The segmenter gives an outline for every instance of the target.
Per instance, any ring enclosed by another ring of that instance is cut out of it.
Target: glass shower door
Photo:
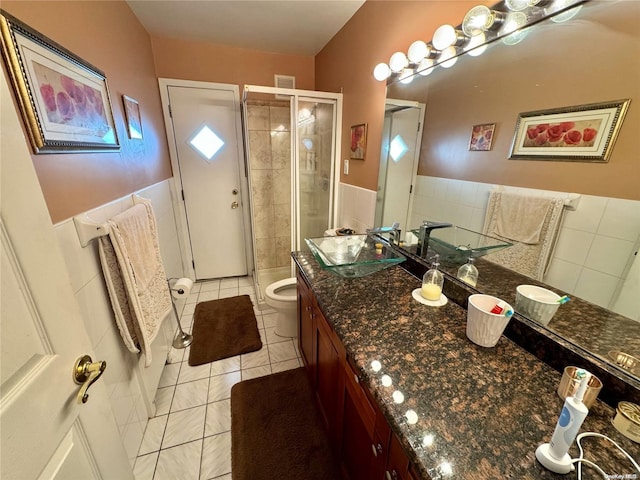
[[[300,97],[297,103],[297,134],[296,191],[298,204],[296,223],[297,231],[295,249],[306,249],[304,238],[320,237],[333,225],[334,167],[336,132],[336,101],[332,100]]]

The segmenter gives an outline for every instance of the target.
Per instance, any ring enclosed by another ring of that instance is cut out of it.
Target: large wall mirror
[[[462,55],[452,69],[437,68],[428,76],[417,76],[409,85],[396,82],[388,85],[376,215],[376,227],[400,221],[403,232],[418,228],[422,220],[444,221],[476,231],[482,231],[489,191],[497,187],[581,196],[576,210],[565,210],[556,244],[546,274],[539,281],[615,313],[609,326],[590,335],[615,337],[628,353],[640,358],[640,144],[640,29],[640,2],[594,0],[585,3],[575,17],[563,24],[547,20],[533,27],[519,44],[511,45],[496,40],[481,56]],[[608,162],[599,163],[553,160],[510,160],[509,155],[519,113],[618,100],[630,99],[630,104]],[[486,151],[472,151],[469,147],[473,125],[495,124],[491,148]],[[548,328],[561,336],[565,334],[560,322],[550,321]],[[597,356],[609,362],[608,352],[592,351]],[[623,371],[640,380],[640,369]],[[566,339],[579,344],[579,340],[568,335]],[[392,157],[400,152],[402,160]]]

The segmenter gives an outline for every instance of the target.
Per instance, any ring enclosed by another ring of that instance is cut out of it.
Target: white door
[[[169,138],[173,137],[175,154],[179,170],[173,176],[179,176],[183,193],[189,240],[196,279],[244,276],[247,272],[241,188],[240,166],[243,161],[241,141],[239,98],[237,88],[201,88],[167,85],[167,92],[172,126]]]
[[[1,258],[0,313],[0,478],[11,480],[34,479],[132,479],[133,475],[108,402],[105,387],[99,381],[89,389],[88,403],[80,404],[75,400],[80,388],[72,379],[73,365],[78,357],[91,353],[90,342],[73,293],[67,271],[53,229],[6,81],[2,73],[0,99],[2,130],[0,144],[0,254]]]
[[[408,207],[418,166],[419,152],[419,139],[421,116],[421,108],[404,108],[404,109],[391,113],[389,141],[384,202],[382,217],[382,226],[389,226],[396,222],[400,223],[400,227],[403,231],[416,226],[407,224],[408,218]]]

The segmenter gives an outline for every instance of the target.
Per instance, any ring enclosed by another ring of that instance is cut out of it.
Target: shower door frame
[[[251,187],[251,173],[249,155],[247,97],[248,93],[257,93],[277,95],[285,95],[290,97],[290,106],[291,158],[291,176],[293,180],[291,194],[291,250],[300,250],[301,246],[299,213],[297,209],[300,199],[300,190],[298,170],[298,160],[300,156],[299,136],[297,127],[298,105],[301,100],[325,103],[334,105],[333,118],[332,152],[333,158],[331,166],[329,195],[331,204],[329,215],[328,228],[335,228],[339,209],[339,201],[337,195],[340,178],[342,123],[342,107],[343,95],[339,93],[315,91],[251,85],[244,85],[242,100],[243,126],[245,149],[245,171],[249,187],[251,236],[254,282],[257,298],[261,301],[261,292],[257,276],[256,244],[253,205],[253,193]],[[294,268],[292,263],[290,273],[294,276]]]

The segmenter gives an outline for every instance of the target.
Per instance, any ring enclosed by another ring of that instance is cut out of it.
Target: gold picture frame
[[[608,162],[631,99],[619,100],[546,110],[527,112],[519,114],[509,159],[575,161]]]
[[[0,36],[2,55],[31,144],[35,153],[65,153],[95,151],[115,151],[120,149],[105,74],[69,51],[0,9]]]
[[[350,159],[359,160],[365,160],[366,155],[367,139],[367,123],[351,126],[350,133],[351,133],[350,137],[351,141],[350,146]]]

